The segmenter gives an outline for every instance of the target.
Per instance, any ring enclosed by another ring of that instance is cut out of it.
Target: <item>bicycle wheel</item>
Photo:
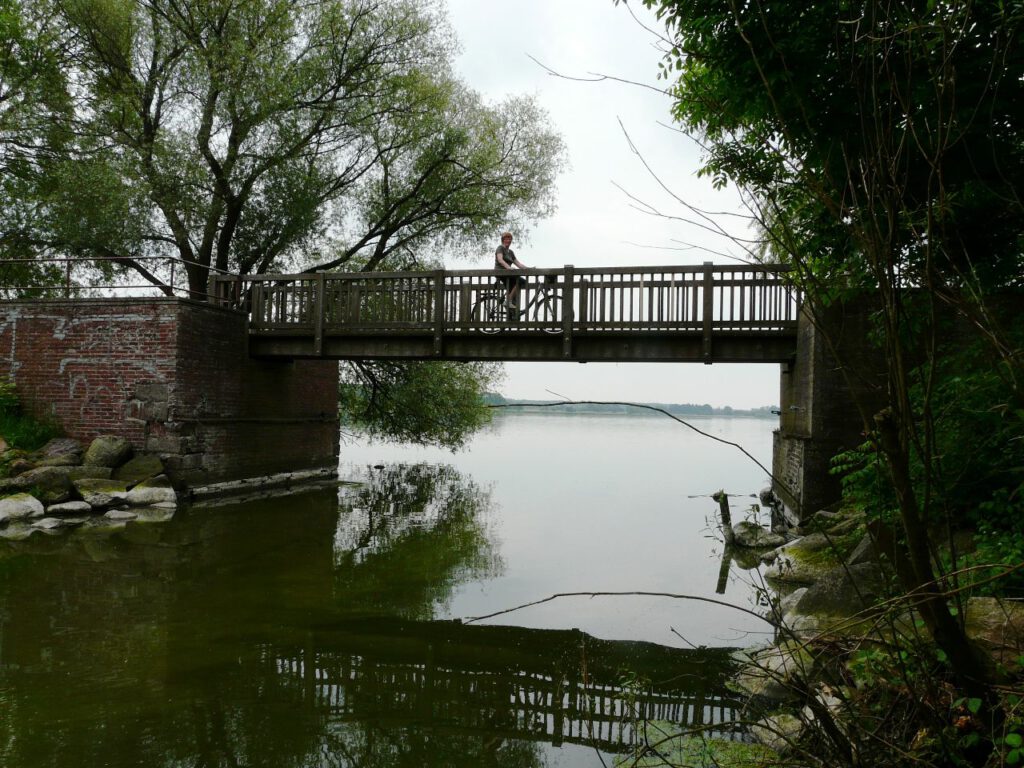
[[[506,318],[504,305],[502,300],[496,296],[484,296],[474,306],[472,312],[472,320],[477,329],[486,334],[494,334],[500,331]]]
[[[559,317],[559,307],[561,300],[559,296],[548,296],[538,302],[534,308],[532,318],[537,323],[542,325],[541,330],[546,333],[554,334],[558,334],[562,333],[562,323]]]

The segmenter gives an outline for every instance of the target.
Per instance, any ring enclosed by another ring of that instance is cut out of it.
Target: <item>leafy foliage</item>
[[[371,363],[360,363],[343,368],[340,392],[342,420],[374,438],[391,441],[441,445],[453,449],[460,447],[472,433],[489,421],[491,413],[483,401],[487,388],[495,383],[501,371],[500,365],[484,363],[463,363],[440,361],[406,363],[382,361]]]
[[[27,451],[38,449],[51,439],[61,434],[59,427],[54,423],[39,420],[23,412],[14,384],[8,378],[0,378],[0,434],[11,448]]]
[[[417,265],[419,255],[477,247],[497,230],[551,213],[555,179],[562,165],[562,145],[533,99],[513,98],[492,108],[458,80],[449,65],[454,48],[440,5],[409,0],[325,0],[313,4],[263,0],[79,0],[2,1],[0,15],[0,163],[5,171],[0,189],[0,252],[21,258],[72,255],[117,262],[161,282],[143,258],[173,256],[186,261],[192,289],[203,290],[210,267],[244,273],[351,266],[368,269]]]
[[[846,494],[870,513],[887,539],[890,527],[904,556],[896,569],[940,655],[947,682],[933,684],[903,656],[918,651],[895,644],[892,657],[874,660],[901,677],[874,677],[855,709],[876,739],[878,718],[899,710],[902,727],[891,732],[892,752],[937,764],[999,764],[1022,756],[1001,734],[1011,709],[996,687],[994,667],[968,638],[949,592],[964,561],[958,557],[957,528],[974,526],[980,535],[968,563],[1019,565],[1024,428],[1024,363],[1019,305],[1024,269],[1024,52],[1024,7],[1019,3],[977,3],[970,0],[736,3],[732,0],[645,0],[667,25],[670,46],[661,75],[672,81],[676,120],[700,137],[707,154],[702,172],[718,186],[735,182],[745,194],[762,236],[752,256],[788,262],[807,299],[806,308],[828,337],[824,308],[835,302],[855,302],[872,313],[884,386],[859,388],[858,362],[836,344],[831,350],[855,389],[870,440],[837,458]],[[832,733],[820,745],[833,763],[871,762]],[[951,723],[941,696],[970,703]]]
[[[321,0],[312,4],[271,0],[0,0],[0,258],[8,260],[0,274],[0,291],[47,295],[47,287],[134,272],[169,292],[161,258],[183,260],[191,291],[203,296],[211,269],[237,272],[426,269],[446,255],[477,254],[502,229],[526,230],[530,221],[552,213],[555,180],[563,165],[564,147],[534,99],[518,96],[490,106],[458,79],[451,68],[454,45],[440,3],[415,0]],[[352,411],[389,434],[458,444],[478,418],[462,406],[480,392],[485,367],[454,369],[371,366],[349,370],[349,381],[371,382],[367,399]],[[436,390],[435,414],[410,417],[413,391]],[[45,262],[48,257],[90,258],[95,267],[85,274]],[[399,420],[392,428],[382,427],[384,417]],[[430,386],[428,371],[444,378]]]

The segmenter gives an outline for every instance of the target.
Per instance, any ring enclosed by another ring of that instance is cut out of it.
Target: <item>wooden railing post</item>
[[[251,321],[251,325],[256,328],[262,327],[263,323],[264,300],[263,285],[262,281],[253,281],[252,286],[253,295],[252,296]]]
[[[703,363],[709,366],[712,362],[712,333],[714,286],[713,262],[704,262],[702,327],[703,333]]]
[[[564,279],[562,295],[562,309],[563,357],[572,358],[572,344],[574,293],[574,265],[564,265]]]
[[[445,310],[444,304],[445,292],[445,270],[436,270],[433,277],[434,283],[433,287],[434,313],[433,317],[434,325],[434,354],[440,357],[443,353],[444,330]]]
[[[464,326],[469,323],[471,310],[472,287],[470,283],[463,282],[459,287],[459,309],[458,318],[460,323]]]
[[[314,324],[314,355],[321,356],[323,352],[323,333],[325,302],[324,303],[325,280],[325,273],[321,271],[316,273],[316,295],[314,301],[314,316],[313,320]]]

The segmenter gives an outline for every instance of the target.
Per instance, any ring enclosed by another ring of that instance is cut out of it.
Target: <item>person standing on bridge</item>
[[[514,268],[527,269],[526,265],[519,261],[510,247],[513,239],[511,232],[504,232],[501,236],[501,243],[495,251],[495,268],[512,270]],[[499,277],[498,281],[505,284],[507,290],[505,301],[506,309],[516,309],[518,304],[518,294],[520,287],[526,283],[524,278],[516,276]]]

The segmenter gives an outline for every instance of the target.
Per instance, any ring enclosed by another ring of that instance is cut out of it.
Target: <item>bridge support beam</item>
[[[839,479],[829,473],[832,458],[838,453],[855,447],[864,441],[864,414],[869,418],[882,406],[885,390],[884,362],[879,351],[869,343],[869,309],[835,306],[812,314],[806,308],[801,314],[798,326],[796,353],[792,361],[782,366],[780,399],[781,405],[780,427],[774,434],[773,467],[774,489],[795,517],[804,519],[840,499]]]
[[[124,436],[137,450],[159,454],[179,489],[314,470],[333,477],[338,462],[337,361],[271,361],[250,359],[248,352],[247,319],[244,314],[204,303],[168,298],[152,299],[14,301],[0,304],[0,374],[14,381],[23,405],[35,415],[56,420],[69,436],[88,441],[100,433]]]

